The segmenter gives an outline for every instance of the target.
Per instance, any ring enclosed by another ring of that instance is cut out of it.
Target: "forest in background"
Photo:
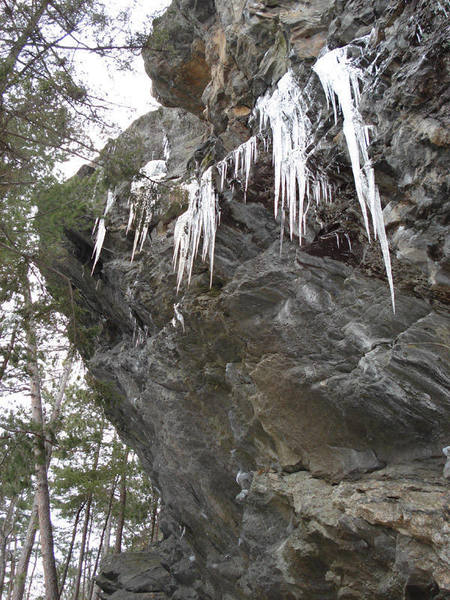
[[[124,8],[113,13],[98,0],[3,0],[0,10],[0,392],[3,406],[0,416],[0,599],[5,600],[28,598],[91,600],[97,596],[94,576],[107,553],[146,549],[158,539],[159,499],[143,473],[136,457],[120,440],[104,417],[102,406],[107,400],[107,393],[85,377],[82,362],[73,347],[78,335],[89,336],[79,323],[70,282],[51,265],[44,248],[58,248],[61,218],[77,218],[80,208],[71,196],[43,216],[38,209],[38,199],[60,184],[58,165],[75,155],[102,167],[93,136],[111,131],[107,115],[114,103],[96,96],[78,71],[79,55],[94,55],[109,61],[117,69],[126,69],[141,50],[149,30],[130,31],[130,12]],[[43,273],[53,275],[65,291],[58,299],[47,294]],[[72,319],[63,317],[68,302]]]

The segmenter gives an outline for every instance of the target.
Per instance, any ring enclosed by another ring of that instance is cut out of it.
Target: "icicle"
[[[94,260],[93,266],[91,271],[91,275],[93,274],[96,265],[100,256],[105,236],[106,230],[104,218],[101,218],[98,223],[97,229],[97,233],[94,247],[92,256]]]
[[[183,332],[185,332],[185,326],[184,317],[180,310],[179,309],[179,303],[177,303],[173,305],[174,311],[174,318],[172,319],[172,323],[176,328],[176,323],[177,321],[181,324]]]
[[[224,189],[224,186],[227,174],[228,167],[227,160],[225,159],[217,163],[216,167],[220,175],[220,189],[221,193]]]
[[[215,236],[220,218],[217,195],[214,189],[212,179],[212,167],[209,167],[203,174],[199,184],[195,180],[188,186],[189,198],[189,205],[187,211],[178,217],[174,230],[174,248],[173,263],[177,271],[177,290],[179,289],[184,273],[187,272],[189,284],[192,275],[193,263],[198,251],[201,236],[203,237],[202,260],[206,260],[207,255],[209,257],[210,271],[210,281],[212,285],[212,279],[214,263]]]
[[[244,178],[245,176],[244,191],[244,201],[246,198],[250,172],[252,165],[257,161],[257,136],[252,136],[251,138],[242,144],[232,152],[232,157],[235,167],[234,175],[238,178],[239,171]],[[223,190],[223,183],[222,188]]]
[[[269,92],[257,101],[256,109],[259,113],[261,133],[268,124],[272,132],[272,141],[275,186],[274,197],[274,213],[276,218],[281,211],[281,219],[283,224],[287,210],[289,221],[290,236],[292,240],[296,228],[300,244],[304,232],[305,220],[305,200],[308,200],[309,190],[313,189],[313,195],[316,202],[328,196],[328,185],[323,174],[314,175],[307,165],[308,149],[313,140],[313,126],[307,115],[307,105],[300,87],[296,82],[290,70],[281,79],[273,93]]]
[[[327,99],[328,104],[332,103],[335,120],[337,122],[338,107],[341,111],[344,119],[343,129],[350,157],[357,196],[361,209],[367,233],[370,241],[370,231],[367,213],[368,206],[372,221],[374,236],[379,238],[391,294],[392,305],[395,313],[395,305],[394,290],[388,244],[385,229],[379,192],[375,182],[375,177],[369,156],[369,129],[364,123],[359,110],[360,93],[359,82],[365,82],[365,74],[347,54],[347,47],[341,47],[328,52],[317,61],[313,67],[321,82]]]
[[[163,150],[164,160],[167,162],[170,157],[170,146],[168,138],[166,134],[164,134],[163,141]]]
[[[95,267],[99,259],[103,245],[106,233],[105,218],[108,213],[111,209],[115,201],[115,197],[114,193],[110,190],[108,190],[107,195],[107,201],[103,216],[96,220],[92,234],[94,234],[96,230],[96,236],[95,243],[93,251],[92,256],[94,260],[93,266],[91,271],[91,275],[94,273]]]
[[[153,214],[153,210],[158,198],[158,187],[157,182],[165,177],[167,171],[165,161],[159,160],[151,160],[140,171],[138,177],[131,183],[131,195],[128,202],[129,208],[129,218],[126,232],[127,234],[134,223],[135,231],[131,260],[132,262],[137,251],[142,251],[145,240],[147,236]]]

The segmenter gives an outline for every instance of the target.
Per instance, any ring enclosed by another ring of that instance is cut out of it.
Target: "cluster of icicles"
[[[274,194],[274,207],[275,217],[280,215],[282,236],[286,217],[289,221],[290,236],[297,235],[301,244],[305,225],[305,220],[311,201],[317,202],[331,200],[331,187],[324,172],[312,171],[308,164],[313,138],[313,125],[307,115],[307,105],[302,91],[296,82],[292,73],[288,72],[282,77],[273,93],[268,93],[257,101],[255,112],[259,114],[260,134],[270,125],[272,140],[275,187]],[[327,52],[312,66],[321,81],[328,103],[332,105],[336,122],[339,110],[343,116],[343,129],[350,157],[357,195],[369,240],[371,236],[369,213],[374,237],[379,239],[391,294],[392,304],[395,311],[394,291],[388,244],[385,231],[380,197],[369,155],[369,127],[365,125],[359,111],[360,91],[359,85],[366,76],[355,60],[348,57],[348,46]],[[257,148],[258,136],[253,136],[223,160],[205,171],[199,183],[193,181],[189,186],[189,208],[178,218],[175,229],[174,265],[177,271],[178,289],[185,274],[190,282],[194,260],[203,237],[202,259],[209,257],[211,279],[213,274],[215,238],[220,216],[217,193],[213,184],[212,169],[216,168],[220,175],[222,192],[230,168],[234,170],[234,177],[241,176],[246,196],[251,168],[258,158]]]
[[[140,171],[140,178],[132,182],[128,201],[129,215],[126,233],[128,233],[133,226],[135,230],[131,260],[133,262],[136,251],[140,252],[147,237],[149,227],[152,219],[154,207],[158,198],[158,181],[164,178],[166,174],[166,160],[150,160]],[[92,274],[100,257],[106,233],[105,219],[115,203],[116,197],[112,190],[108,190],[106,206],[102,217],[97,218],[92,233],[95,237]],[[164,154],[167,161],[168,155],[168,143],[165,138],[164,147]]]
[[[255,112],[259,117],[259,133],[237,148],[224,159],[206,170],[199,181],[193,180],[185,186],[189,196],[188,210],[177,219],[174,231],[174,250],[173,261],[177,274],[177,290],[185,275],[190,283],[194,263],[202,239],[202,260],[208,257],[212,283],[216,232],[220,221],[218,194],[214,186],[213,169],[218,169],[221,192],[229,175],[242,179],[246,197],[251,168],[258,158],[258,138],[263,138],[266,150],[267,142],[263,134],[269,125],[271,129],[275,187],[274,192],[274,217],[280,217],[282,237],[286,218],[289,223],[290,238],[297,234],[301,245],[305,228],[306,216],[311,202],[330,201],[332,189],[324,172],[310,169],[309,158],[313,151],[314,131],[313,125],[307,114],[308,104],[303,93],[290,70],[282,77],[273,93],[268,92],[256,102]],[[369,155],[369,127],[365,125],[359,111],[360,93],[360,82],[364,83],[365,73],[348,54],[348,46],[326,52],[312,67],[322,83],[328,105],[332,105],[336,122],[340,111],[343,117],[343,130],[350,157],[357,195],[369,240],[372,228],[374,238],[379,239],[391,294],[392,304],[395,311],[394,292],[388,244],[385,231],[380,197]],[[148,231],[156,190],[154,186],[134,190],[130,206],[130,213],[127,232],[134,223],[135,229],[132,260],[137,249],[141,249]],[[105,218],[114,203],[114,195],[109,191],[104,215],[96,222],[97,236],[94,251],[94,268],[99,257],[105,234]],[[149,164],[165,161],[151,161]]]

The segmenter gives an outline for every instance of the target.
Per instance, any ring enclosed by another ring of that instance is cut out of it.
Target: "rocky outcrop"
[[[143,56],[163,108],[142,118],[126,136],[136,139],[134,168],[162,156],[166,137],[171,152],[148,242],[131,263],[131,234],[126,234],[129,182],[123,169],[112,173],[118,201],[109,221],[104,251],[91,279],[85,272],[93,244],[88,231],[68,229],[64,269],[80,296],[85,322],[96,327],[90,347],[84,349],[90,371],[105,391],[105,412],[138,454],[165,504],[161,526],[165,539],[148,555],[113,557],[98,580],[105,598],[129,600],[152,598],[237,600],[348,599],[381,600],[450,598],[448,482],[443,476],[443,448],[450,443],[448,278],[449,268],[447,163],[448,159],[448,54],[445,2],[331,1],[176,0],[158,22]],[[217,161],[258,128],[251,115],[256,99],[276,84],[289,66],[307,91],[315,136],[313,161],[322,165],[333,184],[333,202],[311,207],[304,244],[286,239],[280,252],[280,224],[273,219],[273,176],[269,153],[263,150],[250,178],[247,199],[236,176],[220,195],[221,224],[217,232],[214,273],[211,287],[207,264],[196,261],[191,283],[177,293],[172,264],[174,223],[187,204],[183,181]],[[392,310],[379,249],[368,241],[359,211],[341,123],[336,124],[312,65],[322,48],[341,46],[371,33],[365,67],[373,66],[371,83],[362,90],[361,106],[365,121],[373,125],[372,162],[383,203],[396,287],[396,313]],[[172,322],[176,302],[185,322]]]

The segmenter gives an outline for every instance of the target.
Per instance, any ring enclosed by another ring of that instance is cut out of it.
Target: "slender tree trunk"
[[[78,509],[75,518],[74,525],[73,525],[71,541],[67,555],[59,590],[59,598],[61,598],[64,588],[73,552],[78,526],[79,520],[83,509],[85,505],[84,501]]]
[[[107,555],[109,551],[110,547],[111,532],[112,518],[112,513],[110,513],[109,517],[106,523],[106,527],[103,546],[102,545],[101,560],[102,562]]]
[[[33,322],[31,293],[29,281],[25,278],[24,287],[24,293],[25,307],[28,313],[28,319],[26,323],[26,330],[28,361],[28,368],[30,376],[30,390],[33,420],[37,429],[34,447],[35,451],[38,515],[41,538],[41,547],[44,576],[46,600],[54,600],[58,598],[57,574],[54,553],[53,533],[50,510],[50,503],[47,473],[47,463],[45,441],[45,435],[40,384],[40,378],[37,355],[37,344],[35,327]]]
[[[80,589],[81,580],[83,568],[85,549],[88,530],[90,518],[90,512],[92,500],[92,494],[90,493],[86,501],[84,521],[83,524],[80,551],[77,572],[74,587],[73,600],[78,600]]]
[[[93,525],[94,523],[94,514],[91,510],[91,516],[87,538],[86,543],[85,556],[83,573],[82,592],[82,596],[83,600],[86,598],[87,588],[91,578],[91,564],[92,560],[90,550],[90,543]]]
[[[50,0],[43,0],[39,5],[34,13],[31,17],[23,31],[14,44],[4,62],[2,77],[0,80],[0,93],[2,96],[8,86],[9,82],[8,76],[12,73],[16,64],[18,58],[23,49],[29,41],[31,35],[36,28],[45,11],[50,3]]]
[[[84,560],[86,544],[90,520],[90,515],[93,496],[91,491],[88,495],[86,502],[85,516],[83,524],[82,535],[79,558],[77,572],[74,587],[73,600],[78,600],[79,597],[81,580],[83,569]],[[101,434],[95,451],[93,463],[93,473],[97,470],[99,458],[103,435]]]
[[[13,600],[23,600],[28,569],[37,529],[38,525],[38,495],[36,491],[34,499],[31,513],[27,528],[26,538],[22,547],[17,566],[16,575],[16,580],[14,583]],[[49,423],[50,428],[56,423],[60,415],[65,392],[72,369],[74,360],[70,351],[65,362],[64,369],[62,374],[58,392],[52,414]],[[51,444],[46,443],[46,453],[47,471],[49,466],[53,449]]]
[[[39,538],[35,549],[35,554],[34,561],[31,573],[29,580],[28,590],[27,593],[27,600],[29,600],[33,583],[33,581],[37,565],[38,557],[39,551],[38,553],[39,547]]]
[[[0,542],[0,599],[2,598],[5,578],[7,562],[7,551],[8,539],[2,535]]]
[[[8,591],[7,600],[11,600],[13,587],[13,583],[15,575],[16,564],[17,544],[17,537],[15,537],[14,540],[14,551],[12,552],[11,559],[10,576],[8,584]]]
[[[123,530],[125,518],[126,501],[127,493],[127,471],[126,466],[127,466],[129,450],[127,449],[124,456],[122,473],[121,474],[120,492],[119,501],[119,513],[117,526],[114,553],[121,553],[122,543]]]
[[[110,522],[114,494],[116,486],[116,479],[114,479],[111,489],[107,511],[107,515],[104,524],[101,534],[98,550],[93,570],[88,598],[88,600],[92,600],[94,592],[95,586],[95,578],[102,553],[105,536],[106,531]]]
[[[151,521],[151,529],[150,544],[153,544],[154,540],[157,516],[157,514],[158,502],[156,501],[153,508],[152,512]]]
[[[9,539],[14,527],[14,517],[15,509],[19,498],[12,498],[6,512],[6,513],[3,525],[0,531],[0,598],[2,597],[6,572],[8,548]]]
[[[31,513],[28,524],[26,535],[19,558],[17,566],[17,575],[14,583],[13,600],[22,600],[24,595],[28,567],[31,556],[37,530],[38,526],[38,508],[37,495],[35,495]]]

